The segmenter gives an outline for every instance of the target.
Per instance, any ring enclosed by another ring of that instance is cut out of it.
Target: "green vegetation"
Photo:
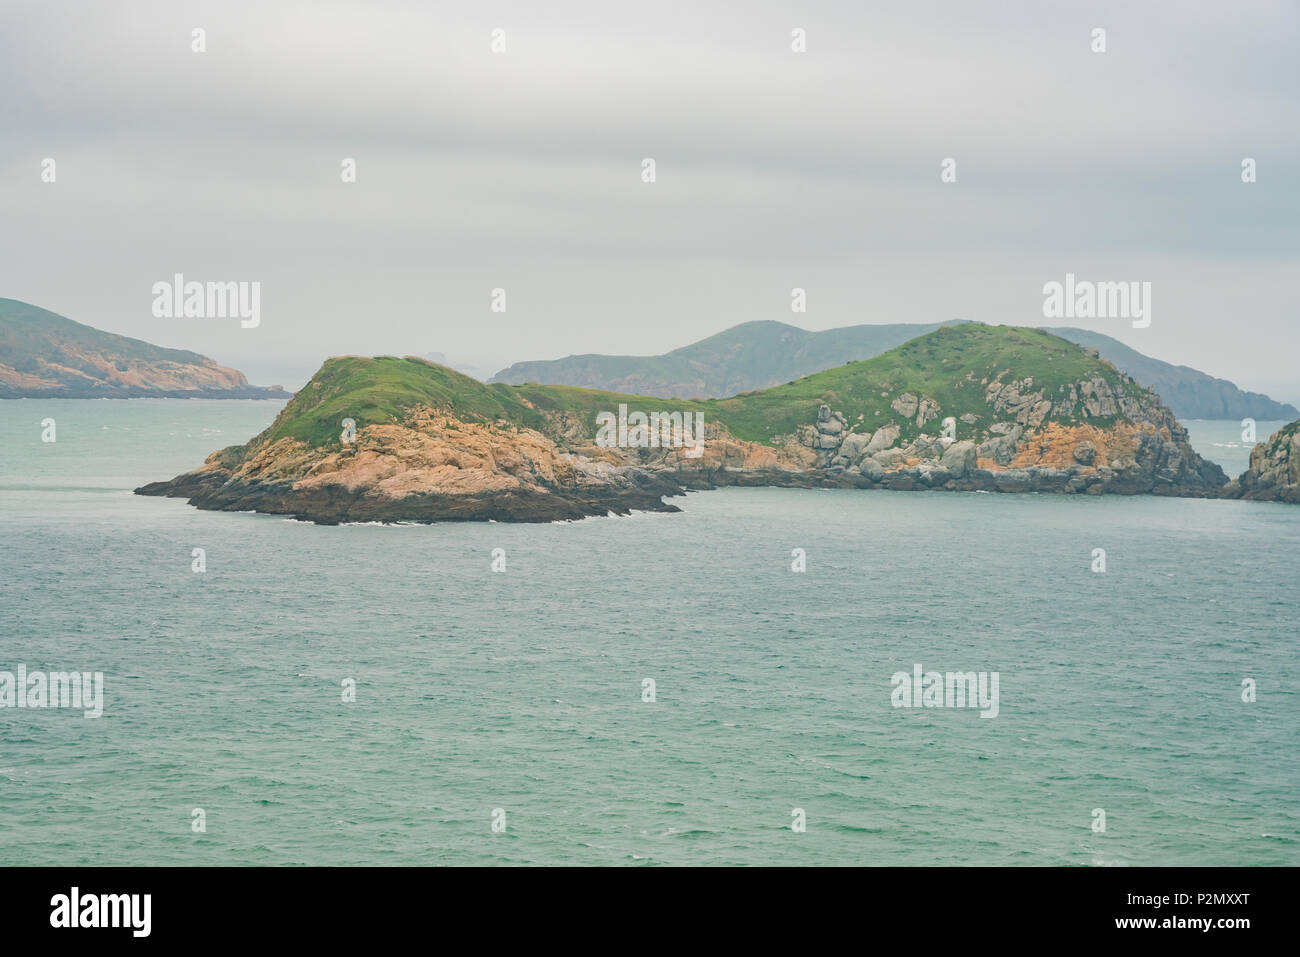
[[[568,386],[546,386],[531,384],[529,385],[508,387],[540,411],[552,413],[570,412],[581,421],[591,422],[594,436],[596,415],[601,412],[617,413],[619,404],[626,404],[630,411],[652,412],[665,411],[704,411],[708,417],[709,404],[705,402],[611,392]]]
[[[401,422],[406,409],[423,406],[446,411],[465,421],[492,422],[503,420],[516,425],[543,426],[542,418],[505,385],[487,385],[453,370],[417,357],[349,357],[330,358],[299,393],[288,403],[258,442],[271,442],[288,436],[316,446],[339,442],[342,418],[354,418],[358,429],[366,425]]]
[[[1144,390],[1105,362],[1064,339],[1038,329],[966,324],[938,329],[872,359],[848,363],[781,386],[728,398],[699,401],[658,398],[566,386],[485,384],[447,368],[421,359],[343,357],[329,360],[258,441],[271,441],[288,436],[316,445],[338,443],[342,418],[355,418],[358,428],[370,423],[399,422],[408,408],[426,405],[468,421],[499,422],[553,432],[554,419],[565,414],[578,423],[589,423],[593,437],[598,412],[616,412],[622,402],[632,411],[702,411],[706,422],[719,422],[739,439],[769,443],[813,422],[822,403],[843,413],[856,431],[873,431],[889,423],[898,424],[905,440],[923,431],[939,433],[942,417],[974,413],[984,427],[1000,417],[985,401],[986,384],[1000,379],[1004,383],[1033,378],[1031,390],[1055,401],[1080,381],[1103,378],[1117,394],[1143,395]],[[938,401],[941,415],[922,428],[893,410],[890,404],[904,392]],[[1088,422],[1105,427],[1115,420],[1092,418]]]
[[[1274,446],[1283,444],[1289,442],[1300,430],[1300,419],[1283,426],[1267,439]]]
[[[493,380],[510,383],[564,384],[622,392],[636,391],[671,397],[718,397],[760,389],[839,365],[848,359],[867,358],[939,328],[940,324],[897,324],[865,325],[814,333],[778,321],[762,320],[747,322],[660,356],[636,356],[576,355],[557,360],[517,363],[497,374]]]
[[[1046,399],[1062,397],[1074,382],[1101,377],[1118,393],[1140,394],[1141,386],[1125,381],[1110,365],[1057,336],[1032,328],[963,324],[937,330],[869,360],[854,362],[767,390],[709,402],[716,420],[723,422],[737,438],[765,442],[812,421],[821,403],[844,413],[856,431],[873,431],[885,424],[897,424],[906,440],[924,431],[939,433],[942,417],[974,413],[986,428],[995,418],[984,397],[987,384],[999,379],[1006,384],[1032,377],[1031,391],[1043,390]],[[903,393],[934,399],[942,408],[941,417],[922,428],[893,410],[890,403]],[[1091,423],[1105,426],[1114,420],[1089,419]]]
[[[941,324],[869,324],[812,332],[785,323],[765,320],[746,322],[682,348],[654,356],[575,355],[555,360],[517,363],[497,374],[493,381],[552,384],[688,398],[725,397],[774,386],[853,361],[867,360],[943,326],[963,324],[958,320]],[[1174,365],[1139,353],[1113,337],[1089,330],[1065,327],[1046,329],[1074,343],[1093,348],[1137,381],[1154,389],[1179,418],[1295,419],[1300,413],[1293,405],[1276,402],[1262,394],[1243,391],[1232,383],[1187,367]]]
[[[159,347],[138,339],[107,333],[22,301],[0,298],[0,362],[22,371],[37,368],[33,359],[68,362],[70,358],[65,349],[69,347],[78,352],[99,352],[150,362],[172,362],[182,364],[202,364],[211,360],[191,351]],[[118,369],[125,368],[126,363],[118,361]]]

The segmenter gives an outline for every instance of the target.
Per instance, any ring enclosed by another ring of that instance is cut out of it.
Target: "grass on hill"
[[[1031,328],[966,324],[942,328],[912,340],[875,358],[853,362],[774,388],[707,403],[737,438],[763,442],[794,431],[798,425],[812,422],[818,406],[823,403],[844,414],[857,431],[872,431],[889,423],[899,424],[905,439],[923,432],[939,433],[943,417],[971,412],[984,418],[983,427],[993,422],[992,411],[985,401],[986,384],[1000,378],[1005,383],[1032,377],[1032,391],[1043,390],[1046,398],[1057,399],[1075,382],[1101,376],[1118,392],[1141,393],[1141,386],[1124,382],[1119,373],[1108,364],[1058,336]],[[904,392],[935,399],[941,407],[940,417],[922,428],[892,410],[891,402]],[[1089,419],[1092,424],[1105,426],[1114,420]]]
[[[288,436],[318,447],[339,442],[343,418],[354,418],[358,430],[366,425],[400,422],[406,410],[421,405],[450,412],[465,421],[492,422],[502,420],[518,425],[540,426],[541,418],[506,385],[487,385],[449,368],[415,357],[400,358],[391,356],[372,358],[350,356],[329,359],[302,390],[287,404],[261,439],[268,443]]]
[[[338,442],[342,419],[352,417],[358,425],[401,421],[405,410],[420,404],[447,411],[467,421],[498,421],[548,431],[544,412],[567,412],[589,422],[594,437],[598,412],[616,412],[622,402],[632,411],[704,412],[705,422],[721,422],[738,439],[766,443],[813,422],[821,403],[844,413],[856,431],[872,431],[888,423],[898,424],[906,440],[923,431],[938,434],[943,417],[971,412],[981,417],[980,427],[986,428],[995,418],[984,397],[987,382],[1033,378],[1031,391],[1044,390],[1046,398],[1056,399],[1075,382],[1101,377],[1117,392],[1142,393],[1137,383],[1128,382],[1109,364],[1060,337],[1034,328],[963,324],[938,329],[872,359],[848,363],[781,386],[722,399],[699,401],[657,398],[566,386],[485,384],[441,365],[413,357],[331,358],[287,406],[259,442],[291,437],[318,446]],[[922,428],[894,411],[890,403],[904,392],[933,399],[941,405],[940,416]],[[1114,419],[1089,419],[1090,424],[1106,426]]]

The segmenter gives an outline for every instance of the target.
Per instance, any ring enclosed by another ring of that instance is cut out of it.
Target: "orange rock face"
[[[296,489],[306,491],[328,485],[394,499],[422,493],[470,495],[519,489],[539,491],[550,485],[581,485],[585,470],[572,457],[560,452],[548,438],[531,430],[460,421],[422,409],[404,424],[369,425],[358,430],[354,441],[341,450],[311,449],[302,443],[285,438],[260,449],[235,472],[236,478],[293,482]]]
[[[256,449],[234,467],[231,477],[239,482],[290,483],[296,492],[307,493],[334,489],[392,500],[427,494],[470,496],[517,491],[543,495],[553,490],[616,487],[627,483],[628,466],[686,472],[725,469],[798,471],[814,467],[814,453],[796,444],[779,448],[737,440],[721,433],[708,437],[699,456],[691,457],[689,447],[651,449],[599,447],[592,444],[558,446],[552,438],[534,430],[502,424],[467,422],[431,408],[412,409],[401,424],[371,424],[358,429],[354,441],[340,448],[313,448],[300,441],[285,438]],[[215,452],[204,466],[204,471],[221,472],[226,467]]]
[[[1086,465],[1077,460],[1076,453],[1081,443],[1090,442],[1095,448],[1095,456],[1087,465],[1105,464],[1124,454],[1131,454],[1136,447],[1136,431],[1124,426],[1104,430],[1091,426],[1067,426],[1051,422],[1021,438],[1021,446],[1012,460],[1010,468],[1024,468],[1038,466],[1061,468]]]

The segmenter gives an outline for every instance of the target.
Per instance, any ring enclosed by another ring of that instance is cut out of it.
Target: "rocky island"
[[[867,361],[854,362],[773,388],[715,400],[672,400],[563,386],[486,384],[423,359],[342,357],[329,360],[265,431],[244,445],[218,450],[198,470],[135,490],[140,494],[182,497],[201,509],[271,512],[319,522],[481,520],[548,521],[641,510],[676,511],[666,499],[684,491],[732,485],[1099,494],[1218,496],[1228,477],[1192,450],[1186,432],[1157,396],[1095,353],[1042,330],[968,324],[944,327]],[[603,441],[599,424],[620,412],[617,441]]]
[[[1229,483],[1223,492],[1224,497],[1300,504],[1300,419],[1276,431],[1266,442],[1258,443],[1252,450],[1249,469]]]

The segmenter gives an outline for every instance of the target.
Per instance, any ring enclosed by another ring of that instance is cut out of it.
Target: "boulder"
[[[868,455],[873,455],[877,452],[893,447],[901,433],[901,429],[896,425],[885,425],[875,432],[864,451]]]
[[[957,478],[965,477],[975,466],[977,458],[977,449],[975,443],[970,440],[964,440],[953,443],[943,454],[940,464]]]
[[[899,449],[888,449],[876,453],[863,461],[864,469],[868,460],[883,470],[888,471],[899,467],[907,457],[906,451]]]
[[[1058,468],[1041,466],[1030,470],[1030,489],[1036,491],[1062,491],[1066,488],[1070,479],[1070,472]]]
[[[856,462],[865,453],[873,434],[869,433],[851,433],[845,436],[840,447],[840,455],[851,462]]]
[[[943,448],[939,441],[938,437],[927,435],[920,435],[908,446],[904,450],[908,455],[923,459],[937,458],[942,454]]]
[[[993,473],[994,482],[997,488],[1002,491],[1024,491],[1029,488],[1031,480],[1030,472],[1023,469],[1006,469]]]
[[[917,396],[910,393],[903,393],[891,402],[891,408],[897,413],[905,418],[909,419],[917,414],[920,401]]]
[[[933,488],[941,487],[947,482],[957,477],[951,471],[941,465],[935,465],[923,464],[913,471],[918,475],[919,482],[926,487]]]
[[[930,421],[938,417],[941,410],[940,405],[933,399],[926,397],[922,397],[919,402],[918,409],[916,416],[916,423],[918,427],[923,426]]]
[[[977,451],[979,457],[992,459],[996,464],[1003,466],[1008,465],[1014,456],[1021,433],[1021,429],[1017,426],[1007,433],[988,440],[979,446]]]

